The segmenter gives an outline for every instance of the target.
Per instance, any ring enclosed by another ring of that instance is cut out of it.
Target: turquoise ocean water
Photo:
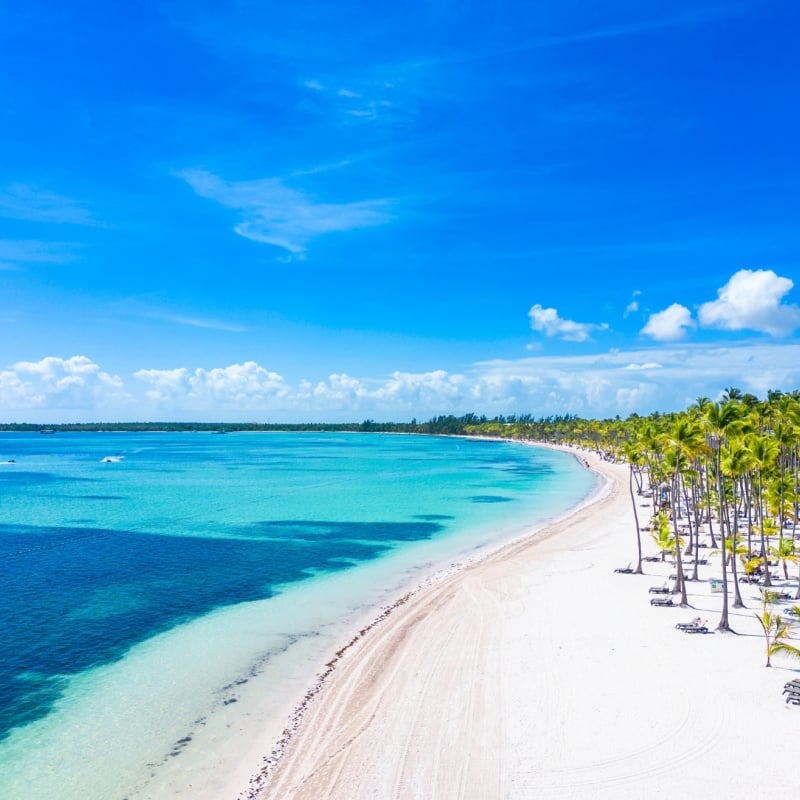
[[[313,665],[346,635],[354,621],[442,565],[513,537],[577,504],[591,492],[595,480],[569,455],[508,443],[411,436],[319,434],[0,434],[0,796],[9,800],[54,797],[84,800],[179,797],[188,772],[235,756],[237,719],[276,709],[301,695]]]

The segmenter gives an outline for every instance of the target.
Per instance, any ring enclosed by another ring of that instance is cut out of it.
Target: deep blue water
[[[62,691],[64,677],[121,658],[131,646],[173,626],[223,606],[272,596],[276,586],[372,559],[405,544],[438,537],[460,525],[476,525],[529,504],[532,488],[558,487],[562,469],[579,473],[564,457],[514,445],[418,437],[230,434],[224,437],[195,434],[58,434],[54,436],[0,434],[0,461],[16,460],[0,467],[0,735],[47,714]],[[102,461],[109,454],[122,459],[114,464]]]

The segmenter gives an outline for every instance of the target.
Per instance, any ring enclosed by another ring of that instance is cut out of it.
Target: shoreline
[[[479,557],[436,574],[386,608],[337,652],[316,684],[305,695],[285,732],[286,738],[267,755],[240,798],[386,798],[545,797],[640,797],[642,792],[665,798],[694,781],[707,797],[749,797],[754,790],[786,790],[795,782],[791,770],[769,762],[769,751],[738,752],[723,732],[739,728],[738,715],[725,708],[736,685],[729,679],[753,680],[765,723],[788,737],[800,721],[783,712],[779,684],[794,673],[782,666],[760,671],[760,642],[751,642],[750,653],[731,654],[742,637],[685,637],[674,630],[674,623],[693,616],[689,610],[651,608],[645,594],[633,600],[633,586],[665,578],[671,564],[648,564],[646,576],[617,576],[612,573],[635,549],[632,507],[627,492],[627,467],[605,463],[595,454],[560,446],[606,479],[579,507]],[[768,776],[741,782],[741,792],[710,783],[698,763],[713,751],[734,769],[742,757],[763,763]],[[677,675],[676,650],[692,670],[718,672],[716,684],[703,679],[698,708],[684,701],[687,683]],[[695,607],[710,615],[714,599],[706,584],[690,584]],[[647,710],[646,719],[626,719],[627,706]],[[600,613],[597,623],[587,625],[586,614]],[[743,637],[752,637],[751,626],[741,624]],[[681,742],[688,730],[699,742]],[[597,658],[587,664],[586,653],[597,651]],[[753,702],[746,701],[745,714],[753,714]],[[664,692],[656,702],[654,687]]]
[[[408,603],[445,581],[455,579],[465,571],[493,558],[500,558],[509,549],[529,546],[535,541],[541,541],[557,534],[555,527],[570,520],[573,516],[603,500],[611,489],[611,483],[607,476],[593,469],[582,453],[571,447],[535,441],[503,439],[494,437],[450,435],[445,438],[460,438],[490,442],[506,442],[517,445],[538,447],[561,452],[570,455],[595,476],[595,484],[586,496],[576,504],[560,514],[527,527],[524,532],[507,541],[482,548],[480,552],[436,570],[413,582],[403,594],[388,605],[382,606],[377,614],[371,612],[365,616],[353,636],[337,650],[293,708],[288,718],[288,723],[266,754],[262,755],[258,771],[250,775],[246,789],[241,789],[241,773],[236,773],[236,778],[226,785],[226,795],[235,797],[239,800],[257,800],[268,795],[270,778],[281,762],[296,736],[300,733],[306,715],[312,707],[329,688],[328,684],[336,669],[346,666],[346,657],[357,657],[359,647],[367,636],[385,622],[391,627],[390,617]]]
[[[367,621],[345,644],[338,648],[289,715],[288,723],[268,753],[262,757],[260,770],[250,778],[247,789],[239,792],[236,800],[258,800],[269,787],[269,782],[295,738],[301,731],[305,717],[314,702],[328,687],[329,680],[347,657],[357,657],[358,646],[379,626],[385,623],[391,624],[390,617],[409,602],[445,581],[457,578],[459,574],[491,558],[501,557],[507,549],[530,544],[535,538],[549,535],[550,529],[603,499],[610,487],[608,479],[591,468],[589,462],[569,447],[528,441],[503,440],[491,437],[451,437],[493,442],[501,441],[556,450],[571,455],[597,477],[594,487],[580,502],[563,513],[535,525],[511,540],[484,548],[479,553],[441,568],[425,577]]]
[[[453,492],[430,480],[411,501],[406,517],[422,511],[423,530],[439,519],[440,501],[461,502],[464,517],[444,517],[438,535],[392,546],[385,555],[340,569],[308,574],[308,580],[275,586],[274,596],[222,607],[137,644],[121,659],[74,676],[54,712],[33,725],[21,727],[3,749],[0,780],[14,796],[27,792],[38,797],[110,797],[149,800],[184,797],[199,800],[236,796],[286,725],[287,718],[331,656],[387,606],[428,579],[437,579],[453,566],[520,535],[584,498],[595,483],[572,459],[549,457],[544,450],[526,452],[492,443],[448,442],[441,436],[440,441],[415,443],[414,453],[436,455],[445,466],[433,472],[448,481],[454,463]],[[528,462],[536,462],[532,472],[543,471],[541,487],[536,477],[528,492]],[[381,451],[406,453],[406,445],[381,445]],[[381,519],[384,515],[360,508],[356,516]],[[458,468],[462,455],[475,450],[465,463],[474,476]],[[495,495],[505,495],[519,502],[494,505]],[[95,457],[88,457],[92,469],[101,469]],[[389,502],[383,494],[373,493],[379,503]],[[99,454],[112,451],[100,442]],[[46,771],[35,767],[42,762],[51,765]],[[228,788],[236,776],[235,793]]]

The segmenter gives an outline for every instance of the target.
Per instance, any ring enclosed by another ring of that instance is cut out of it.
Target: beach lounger
[[[789,616],[798,616],[798,612],[796,611],[794,607],[786,607],[783,609],[783,613]]]
[[[800,693],[800,679],[794,679],[787,682],[784,686],[783,693]]]
[[[690,622],[682,623],[677,623],[674,627],[678,630],[684,630],[691,627],[698,627],[704,624],[705,621],[698,617]]]
[[[684,629],[684,633],[692,634],[699,633],[704,634],[708,634],[709,632],[708,628],[703,625],[701,626],[695,626]]]
[[[786,703],[800,706],[800,695],[790,695],[786,697]]]
[[[613,571],[616,573],[625,574],[632,574],[634,571],[630,563],[627,567],[623,568],[617,568]]]
[[[671,598],[662,598],[654,598],[650,600],[651,606],[675,606]]]
[[[644,561],[651,562],[659,562],[661,559],[657,556],[647,556],[643,558]]]
[[[669,594],[671,590],[665,586],[661,587],[649,587],[649,593],[654,594]]]

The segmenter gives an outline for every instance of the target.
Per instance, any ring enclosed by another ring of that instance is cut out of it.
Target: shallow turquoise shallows
[[[161,764],[191,749],[174,750],[174,738],[235,700],[228,687],[264,671],[322,631],[341,637],[349,621],[442,564],[513,537],[577,504],[592,491],[593,479],[572,456],[512,443],[383,434],[181,434],[59,433],[55,435],[0,434],[0,797],[58,796],[61,800],[149,796],[147,787]],[[180,670],[181,681],[163,681],[163,676]]]

